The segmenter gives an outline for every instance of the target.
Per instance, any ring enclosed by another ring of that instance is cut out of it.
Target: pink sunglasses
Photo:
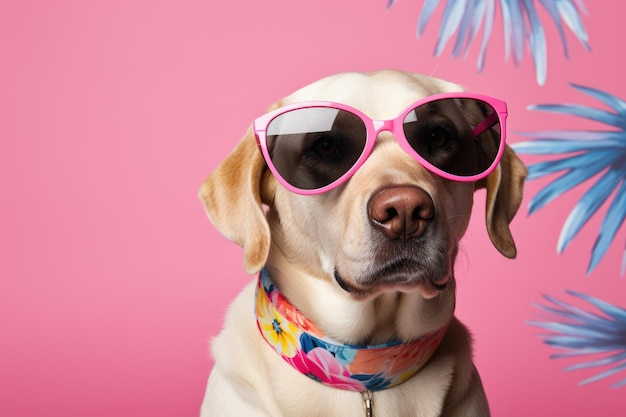
[[[393,120],[373,120],[358,110],[346,105],[325,101],[316,101],[293,104],[277,109],[254,120],[254,130],[259,147],[270,170],[283,186],[293,192],[301,194],[319,194],[338,186],[351,177],[363,164],[373,149],[378,134],[384,130],[393,133],[402,148],[428,170],[448,180],[471,182],[484,178],[495,169],[501,159],[505,145],[505,123],[507,111],[505,102],[488,96],[462,93],[446,93],[434,95],[418,101],[408,107]]]

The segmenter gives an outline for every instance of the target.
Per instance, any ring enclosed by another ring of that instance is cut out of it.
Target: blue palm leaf
[[[561,19],[561,11],[555,2],[550,1],[538,0],[541,4],[546,10],[550,15],[556,26],[563,46],[563,51],[564,55],[568,58],[569,56],[567,40],[563,26],[563,20],[569,20],[566,18]],[[569,9],[565,8],[566,13],[569,13]],[[572,26],[568,25],[570,28]],[[584,26],[582,29],[584,30]]]
[[[560,16],[573,33],[575,33],[580,41],[584,45],[586,49],[590,50],[588,35],[584,27],[579,11],[586,14],[586,10],[582,1],[578,0],[576,6],[573,2],[566,0],[560,0],[555,2]],[[540,1],[545,6],[550,1]],[[554,15],[552,19],[556,19]]]
[[[538,192],[529,204],[529,214],[532,214],[564,193],[576,187],[601,171],[605,168],[605,161],[600,161],[593,164],[586,165],[568,170],[565,174],[553,181]]]
[[[545,83],[547,68],[547,48],[544,31],[539,18],[534,7],[533,0],[524,0],[524,3],[528,20],[530,25],[530,31],[528,39],[533,61],[535,65],[537,81],[539,85],[544,85]]]
[[[575,296],[584,300],[591,304],[596,308],[602,313],[616,322],[623,326],[626,326],[626,310],[622,308],[602,300],[583,293],[573,291],[569,290],[570,291],[566,291],[569,295]],[[624,337],[626,334],[622,330],[612,327],[617,331]],[[603,319],[602,318],[598,316],[599,319]]]
[[[562,171],[575,169],[581,166],[588,166],[592,164],[597,164],[601,169],[605,167],[606,157],[605,152],[599,152],[591,155],[587,154],[583,154],[575,155],[567,159],[553,160],[545,161],[533,164],[532,169],[527,178],[529,180],[535,179]]]
[[[421,35],[432,15],[432,14],[436,9],[440,1],[441,0],[426,0],[423,6],[420,14],[418,20],[417,32],[418,36],[422,36]],[[391,0],[387,7],[389,8],[395,4],[395,0]]]
[[[458,30],[461,25],[465,11],[466,3],[467,0],[457,0],[452,2],[448,2],[445,7],[442,24],[440,28],[438,40],[435,50],[435,56],[439,56],[445,47],[445,46],[454,33]]]
[[[547,69],[547,47],[543,24],[539,16],[535,0],[446,0],[434,55],[438,56],[442,53],[450,39],[456,34],[452,55],[457,58],[460,54],[466,55],[484,21],[485,26],[479,52],[477,64],[478,71],[482,71],[485,62],[486,48],[492,33],[497,4],[500,4],[506,61],[512,53],[514,62],[518,66],[522,61],[526,42],[528,44],[535,69],[537,82],[541,85],[545,84]],[[588,36],[581,18],[581,13],[587,13],[582,0],[537,0],[542,8],[546,10],[558,31],[566,58],[568,57],[568,47],[566,38],[565,27],[569,28],[585,48],[589,49]],[[418,19],[417,30],[418,37],[422,35],[441,0],[425,0]],[[388,0],[387,8],[393,7],[397,0]]]
[[[479,52],[478,60],[477,65],[478,71],[481,72],[484,68],[485,59],[488,42],[490,38],[491,34],[493,30],[493,24],[495,16],[495,3],[488,0],[484,0],[485,6],[484,16],[485,22],[485,26]]]
[[[623,277],[626,272],[626,249],[625,249],[622,256],[622,261],[621,274]]]
[[[584,385],[588,383],[595,382],[601,379],[605,378],[622,371],[626,368],[626,362],[617,366],[594,377],[581,381],[581,385]],[[622,386],[626,385],[626,379],[625,379],[617,383],[612,386],[614,388],[618,388]]]
[[[626,112],[626,102],[620,98],[616,96],[607,93],[601,90],[583,86],[575,84],[571,84],[573,88],[574,88],[590,96],[603,103],[614,110],[617,113],[624,115]]]
[[[560,317],[571,320],[576,320],[582,318],[589,320],[597,319],[597,315],[574,305],[569,304],[549,295],[543,295],[544,298],[552,304],[550,305],[536,305],[537,308]]]
[[[567,247],[582,228],[597,211],[608,198],[622,178],[622,173],[612,170],[608,170],[581,198],[569,215],[562,229],[557,246],[557,252],[560,253]]]
[[[480,13],[484,13],[484,9],[481,5],[481,0],[466,0],[467,2],[464,6],[464,13],[458,27],[458,31],[452,54],[455,58],[462,54],[465,56],[469,50],[469,46],[473,41],[478,30],[480,28],[483,17]]]
[[[519,2],[511,1],[500,2],[503,18],[503,24],[505,39],[505,59],[508,59],[512,47],[515,65],[521,63],[523,57],[525,25],[524,23],[523,10]]]
[[[521,142],[514,145],[514,148],[520,153],[539,155],[549,154],[550,155],[556,155],[566,153],[585,152],[590,150],[599,151],[615,147],[619,147],[623,140],[624,133],[605,131],[601,132],[585,131],[548,131],[533,133],[527,133],[518,132],[519,136],[534,137],[538,139],[528,142]]]
[[[613,126],[620,127],[620,123],[624,123],[623,114],[609,112],[601,109],[590,108],[584,105],[566,104],[560,104],[558,105],[534,105],[528,106],[528,110],[536,110],[555,113],[565,114],[575,116],[584,117],[588,119]]]
[[[591,273],[604,256],[615,238],[626,217],[626,134],[626,102],[620,98],[600,90],[573,84],[574,88],[598,100],[610,108],[606,110],[577,104],[554,104],[529,106],[529,110],[541,111],[569,115],[608,125],[611,130],[578,131],[559,130],[521,133],[522,135],[535,139],[512,145],[519,154],[551,155],[554,159],[529,165],[529,180],[560,174],[537,193],[529,204],[529,212],[532,214],[561,195],[604,172],[600,178],[586,191],[567,218],[561,232],[557,246],[557,252],[561,253],[572,241],[585,225],[614,194],[613,201],[609,203],[607,212],[598,232],[598,236],[592,248],[587,273]],[[622,276],[626,267],[626,250],[622,266]]]
[[[593,359],[566,367],[564,371],[573,371],[594,368],[607,368],[591,378],[581,381],[581,385],[607,378],[626,370],[626,310],[588,295],[572,291],[565,292],[589,304],[595,311],[586,310],[546,295],[543,297],[551,304],[545,305],[534,305],[540,310],[548,313],[551,321],[528,321],[527,324],[546,330],[550,333],[540,335],[546,344],[555,348],[565,350],[565,353],[555,354],[550,358],[578,357],[588,355],[596,355]],[[626,385],[626,377],[611,386],[615,388]],[[597,358],[598,354],[604,356]]]
[[[467,21],[470,22],[469,29],[469,34],[465,42],[465,46],[463,58],[466,58],[467,54],[470,50],[469,46],[473,43],[480,28],[487,12],[488,0],[472,0],[473,4],[472,8],[473,12],[470,19]]]
[[[595,268],[608,249],[614,238],[618,230],[623,223],[626,216],[626,183],[622,182],[611,205],[610,206],[600,228],[600,232],[592,250],[592,254],[591,261],[588,268],[588,273]],[[624,177],[624,172],[621,172],[621,176]]]

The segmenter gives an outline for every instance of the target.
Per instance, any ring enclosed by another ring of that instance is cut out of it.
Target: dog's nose
[[[368,212],[370,221],[372,225],[386,234],[389,238],[405,240],[421,236],[424,232],[429,220],[434,216],[434,204],[431,198],[423,189],[413,186],[395,186],[381,189],[372,196],[368,203]]]

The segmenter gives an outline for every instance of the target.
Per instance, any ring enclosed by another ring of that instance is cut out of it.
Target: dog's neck
[[[330,339],[312,322],[308,319],[281,294],[274,284],[266,269],[259,274],[256,296],[256,311],[258,327],[263,337],[287,363],[305,375],[328,386],[351,391],[377,391],[395,386],[409,379],[424,367],[439,345],[447,329],[447,325],[409,342],[396,341],[382,344],[363,346],[339,343]]]

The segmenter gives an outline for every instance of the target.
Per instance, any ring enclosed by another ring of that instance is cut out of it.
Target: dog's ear
[[[244,137],[227,157],[205,181],[200,188],[199,194],[209,218],[214,225],[225,237],[241,246],[244,251],[244,267],[247,273],[252,274],[258,272],[264,265],[267,259],[271,240],[269,227],[262,204],[262,190],[269,177],[261,152],[258,150],[252,128],[249,128]]]
[[[527,170],[524,164],[510,147],[506,146],[504,154],[498,167],[485,179],[477,183],[477,188],[486,188],[486,220],[488,233],[492,242],[501,254],[509,258],[515,258],[517,253],[515,243],[509,228],[511,222],[522,202],[524,181],[527,175]]]

